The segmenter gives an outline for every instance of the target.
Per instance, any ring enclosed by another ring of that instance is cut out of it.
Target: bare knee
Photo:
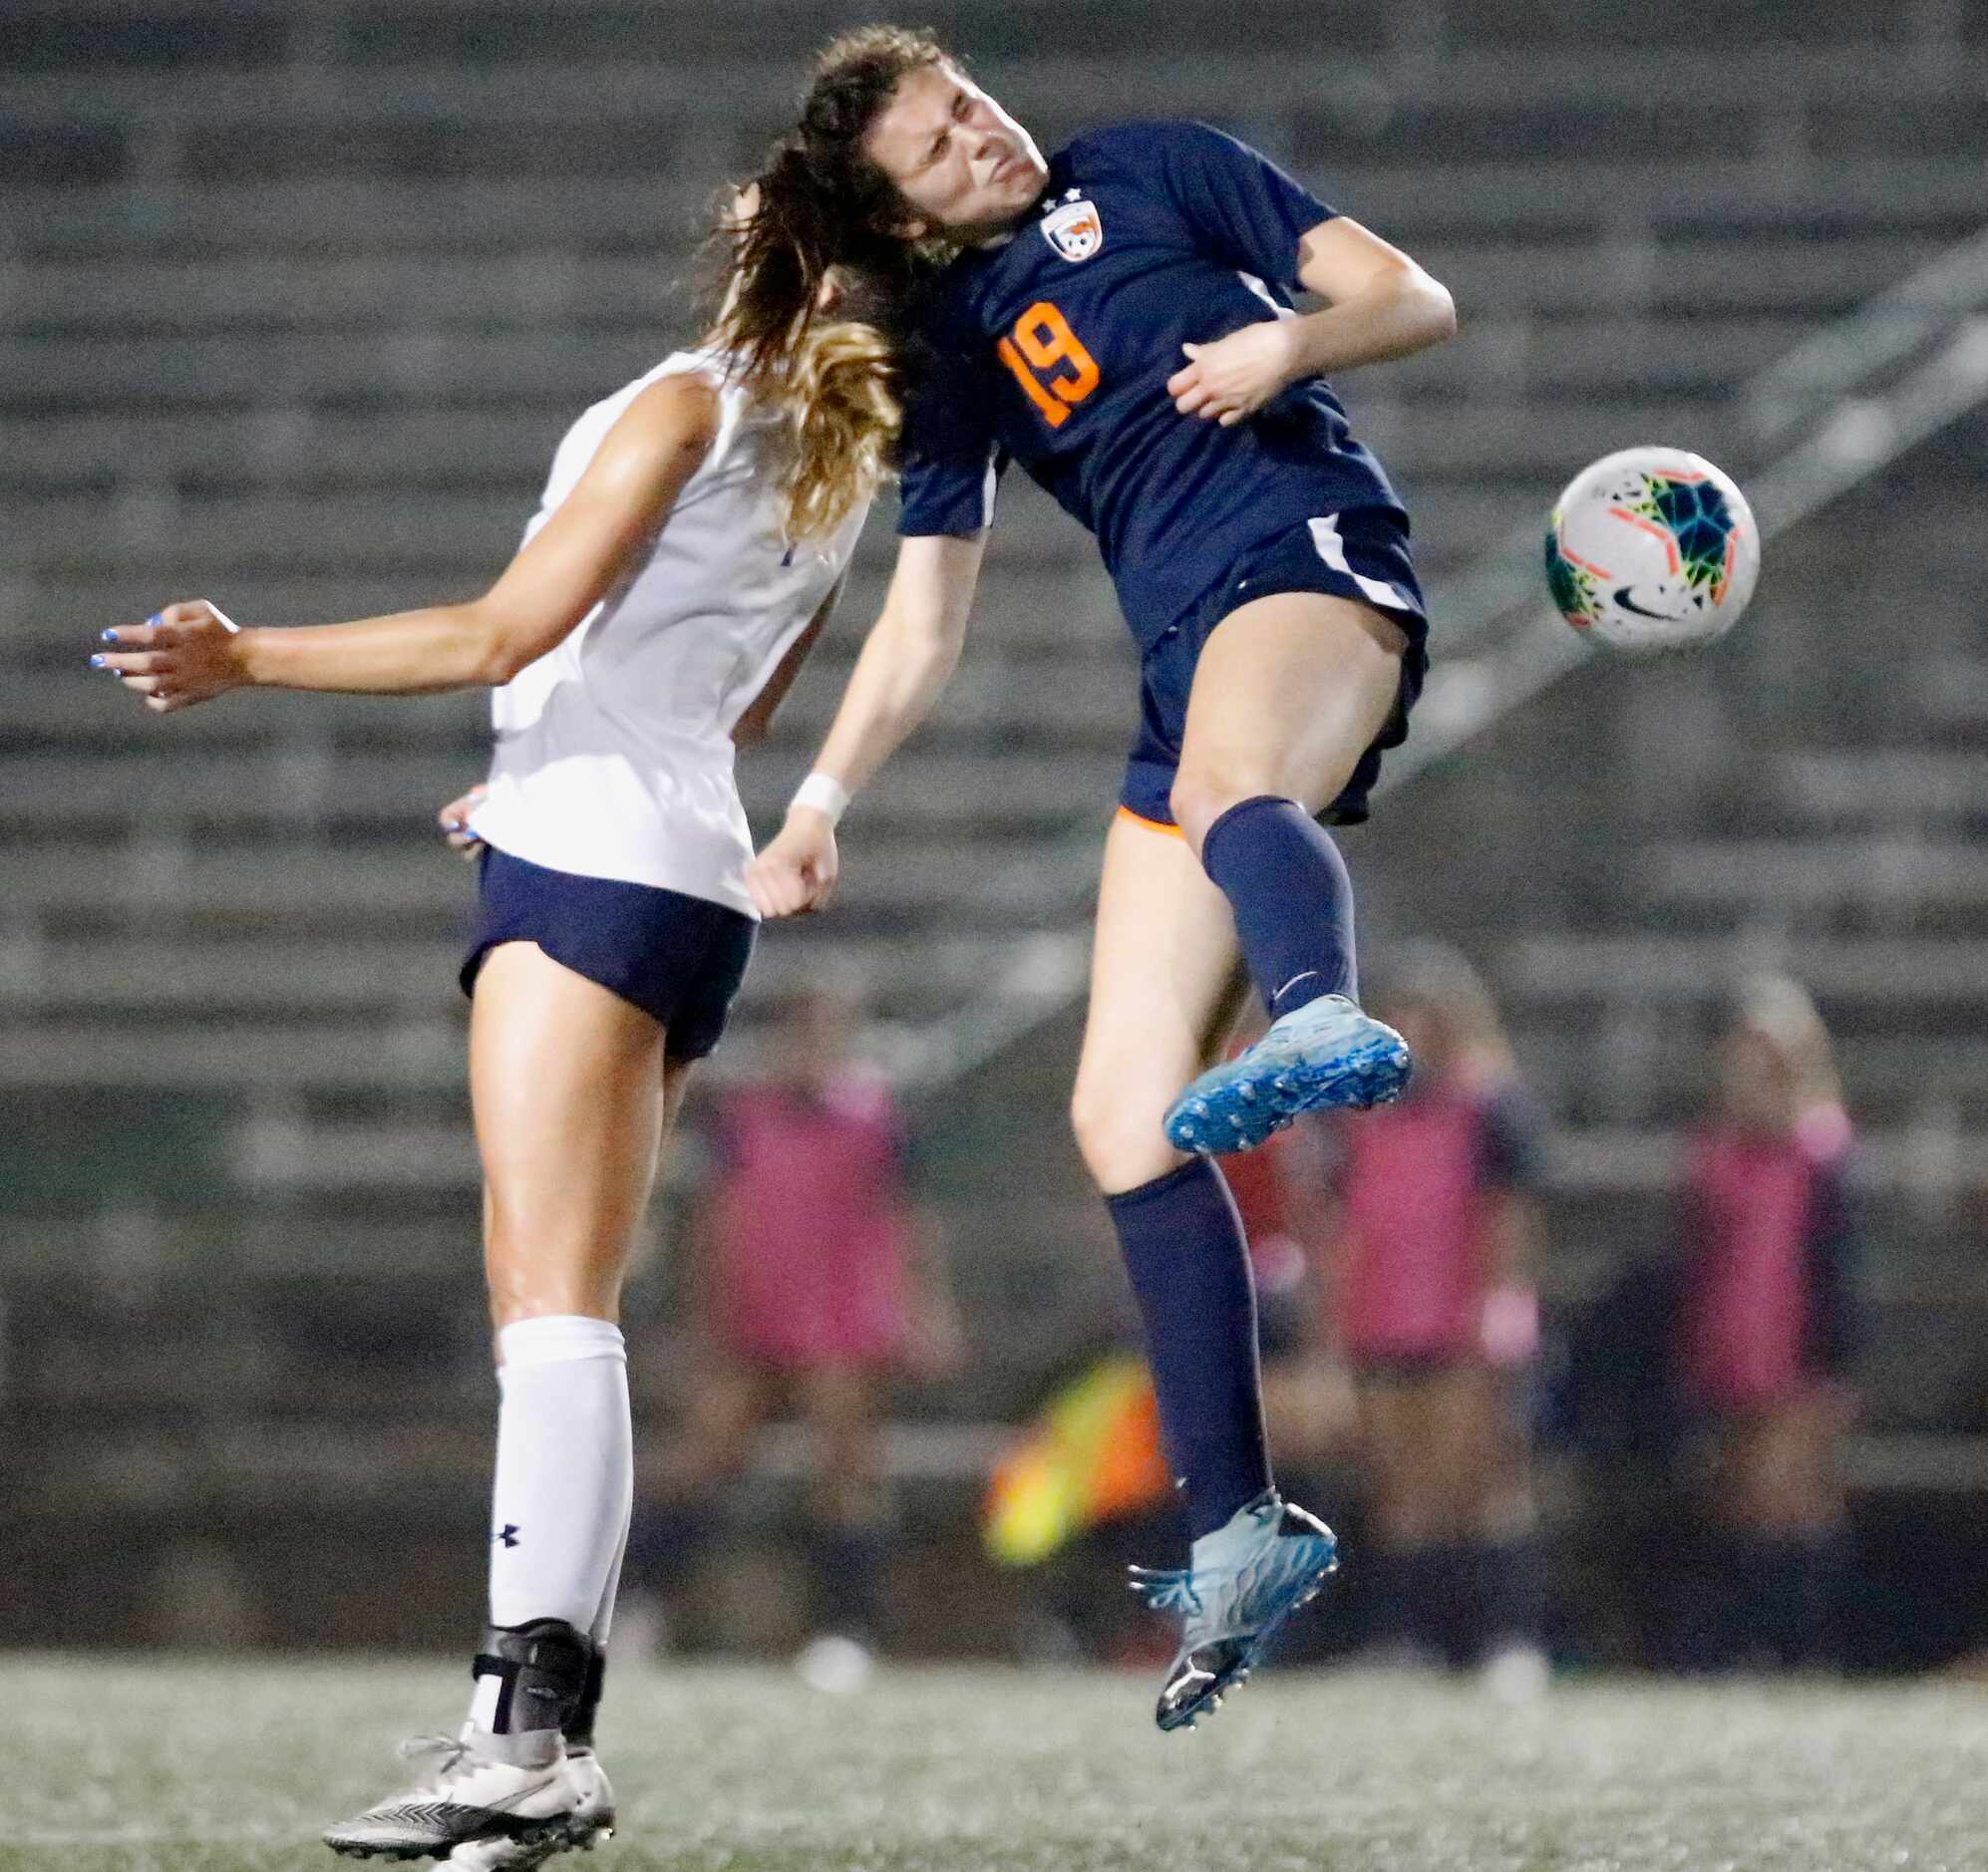
[[[1243,800],[1277,790],[1259,778],[1210,763],[1183,765],[1176,774],[1169,794],[1169,808],[1191,848],[1198,854],[1209,829],[1226,811]]]
[[[1161,1125],[1163,1107],[1144,1092],[1131,1093],[1124,1086],[1080,1077],[1071,1101],[1071,1121],[1081,1156],[1098,1188],[1108,1196],[1136,1188],[1169,1172],[1186,1158],[1166,1141]]]
[[[492,1320],[497,1331],[526,1318],[573,1315],[616,1321],[627,1256],[619,1243],[564,1244],[544,1239],[520,1243],[498,1224],[492,1226],[486,1242],[486,1269]]]

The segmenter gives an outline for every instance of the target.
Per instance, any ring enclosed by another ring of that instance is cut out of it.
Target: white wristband
[[[818,772],[810,775],[796,791],[790,806],[805,806],[823,813],[832,827],[838,823],[848,804],[850,795],[844,786],[831,776]]]

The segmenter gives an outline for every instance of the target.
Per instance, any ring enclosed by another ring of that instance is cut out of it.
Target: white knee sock
[[[500,1404],[494,1498],[490,1602],[492,1624],[512,1628],[540,1619],[559,1619],[585,1634],[602,1633],[629,1521],[632,1496],[632,1445],[624,1341],[616,1325],[582,1316],[551,1316],[515,1322],[498,1333]]]
[[[613,1549],[613,1559],[602,1594],[589,1630],[589,1636],[596,1651],[603,1651],[606,1647],[610,1633],[630,1529],[630,1515],[624,1515],[618,1539]]]

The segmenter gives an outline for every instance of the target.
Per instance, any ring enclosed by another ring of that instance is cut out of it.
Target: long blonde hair
[[[955,62],[929,33],[874,25],[844,34],[822,51],[797,129],[783,139],[719,224],[729,286],[715,329],[756,394],[781,404],[792,420],[796,454],[784,484],[790,541],[829,531],[887,475],[902,421],[901,355],[924,262],[897,230],[906,208],[893,183],[865,152],[862,139],[906,75],[926,67]]]
[[[1499,1087],[1517,1078],[1517,1064],[1494,999],[1482,974],[1457,947],[1427,939],[1403,946],[1387,971],[1376,1005],[1417,1004],[1432,1016],[1438,1030],[1441,1059],[1433,1064],[1439,1073],[1456,1075],[1468,1084],[1481,1088]]]
[[[790,542],[831,534],[852,510],[868,501],[887,477],[903,418],[897,346],[882,328],[858,318],[810,323],[777,380],[760,388],[772,394],[790,420],[793,453],[781,478],[784,529]]]
[[[1829,1035],[1810,991],[1789,975],[1763,973],[1744,978],[1736,987],[1729,1032],[1755,1034],[1777,1054],[1788,1072],[1793,1108],[1789,1115],[1792,1125],[1841,1111],[1844,1097]]]

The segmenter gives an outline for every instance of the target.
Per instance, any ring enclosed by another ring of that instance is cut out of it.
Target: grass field
[[[1266,1674],[1195,1733],[1163,1737],[1151,1726],[1148,1680],[1104,1673],[936,1670],[886,1674],[863,1696],[828,1700],[773,1669],[620,1670],[612,1680],[602,1747],[622,1801],[620,1837],[593,1857],[553,1861],[592,1872],[935,1872],[939,1868],[1312,1872],[1838,1872],[1988,1869],[1988,1696],[1964,1688],[1703,1687],[1620,1681],[1573,1684],[1520,1711],[1499,1710],[1472,1689],[1365,1674]],[[458,1682],[443,1664],[254,1663],[0,1659],[12,1728],[0,1790],[0,1867],[129,1872],[336,1866],[316,1830],[386,1790],[398,1736],[459,1718]]]

